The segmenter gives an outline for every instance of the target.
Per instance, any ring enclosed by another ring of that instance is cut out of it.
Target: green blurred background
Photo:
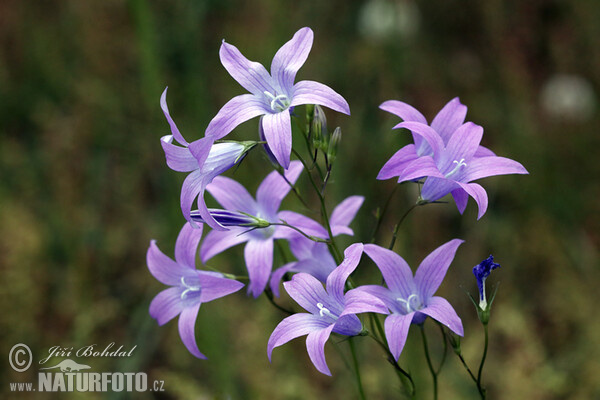
[[[233,0],[191,1],[104,0],[25,1],[5,0],[0,3],[0,300],[3,308],[0,319],[1,392],[12,398],[42,397],[8,393],[8,382],[36,380],[37,367],[19,375],[5,361],[14,343],[28,343],[37,361],[53,346],[138,345],[132,358],[91,360],[95,371],[146,371],[151,379],[164,379],[166,391],[159,398],[206,399],[271,399],[356,398],[352,375],[331,343],[326,346],[333,379],[319,374],[310,364],[302,338],[275,350],[271,366],[266,357],[266,342],[273,328],[284,317],[263,298],[255,300],[241,292],[202,306],[196,330],[199,346],[210,360],[197,360],[182,346],[174,320],[161,328],[148,315],[148,304],[163,287],[147,271],[145,255],[150,239],[156,239],[163,252],[172,256],[175,238],[184,221],[179,210],[179,194],[184,175],[167,169],[158,139],[169,132],[159,107],[159,96],[168,84],[170,111],[187,140],[200,139],[210,119],[229,98],[244,92],[219,63],[218,52],[223,37],[251,59],[269,66],[274,52],[303,25],[315,31],[314,48],[297,78],[321,81],[342,94],[351,105],[351,118],[327,111],[330,127],[342,126],[343,138],[328,193],[329,209],[348,195],[361,194],[367,198],[354,224],[357,240],[368,241],[374,224],[373,211],[384,203],[395,182],[374,180],[382,164],[409,139],[407,134],[390,129],[399,119],[377,109],[383,100],[396,99],[411,103],[430,118],[455,95],[469,107],[467,119],[485,127],[483,143],[498,154],[521,161],[531,174],[483,179],[490,198],[489,212],[478,222],[472,198],[463,217],[452,203],[418,208],[405,222],[396,248],[414,268],[432,249],[457,236],[465,240],[439,292],[453,303],[465,325],[464,353],[472,367],[476,366],[484,337],[465,291],[477,291],[470,268],[491,253],[502,266],[489,281],[501,282],[490,325],[491,344],[485,377],[492,399],[579,399],[600,397],[600,322],[598,318],[599,165],[600,5],[596,0],[468,1],[321,1]],[[375,343],[365,338],[358,341],[367,395],[372,399],[398,398],[399,382]],[[441,399],[477,398],[476,391],[452,353],[440,378]],[[430,398],[431,389],[418,332],[413,330],[400,362],[412,371],[422,398]],[[253,152],[239,169],[227,173],[254,191],[270,167],[260,152]],[[387,244],[394,222],[415,201],[414,187],[400,187],[378,239]],[[243,272],[242,247],[237,247],[212,261],[226,272]],[[229,138],[255,139],[257,119],[238,127]],[[440,358],[439,331],[430,330],[435,359]],[[80,398],[129,397],[121,394],[82,394]],[[299,210],[300,204],[290,195],[283,206]],[[376,276],[373,267],[365,267],[358,279]],[[299,186],[310,192],[305,176]]]

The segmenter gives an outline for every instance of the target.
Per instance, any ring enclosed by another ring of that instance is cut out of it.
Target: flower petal
[[[182,311],[178,322],[179,332],[181,338],[184,344],[190,353],[198,358],[207,359],[207,357],[200,352],[197,346],[195,335],[195,326],[198,313],[200,306],[200,302],[196,305],[187,307]]]
[[[274,296],[278,298],[280,295],[279,289],[279,285],[285,274],[294,270],[294,268],[297,262],[290,262],[272,272],[271,276],[269,280],[269,286]]]
[[[461,188],[457,188],[459,189],[452,190],[451,193],[455,201],[457,207],[460,213],[463,214],[463,213],[466,208],[468,200],[468,194]]]
[[[292,136],[290,115],[288,109],[280,112],[266,114],[262,119],[263,129],[266,140],[270,150],[278,162],[284,169],[288,169],[290,162],[290,158],[292,146]]]
[[[443,178],[445,176],[440,173],[436,164],[431,156],[424,156],[418,158],[411,162],[407,164],[403,171],[399,174],[398,181],[399,182],[409,181],[423,177],[428,177],[430,176]]]
[[[182,145],[187,145],[188,143],[183,137],[180,132],[170,115],[166,101],[166,97],[168,88],[167,86],[163,92],[160,99],[160,105],[163,112],[170,126],[172,134],[176,141]]]
[[[207,234],[200,248],[200,256],[203,264],[214,256],[231,247],[249,240],[249,235],[241,234],[248,229],[240,228],[232,228],[229,230],[221,231],[213,230]]]
[[[318,315],[320,310],[317,304],[320,303],[326,308],[330,310],[336,305],[339,309],[339,305],[332,304],[321,282],[311,275],[304,273],[298,273],[293,276],[291,281],[284,282],[283,286],[292,299],[307,311]]]
[[[239,211],[254,215],[258,214],[258,207],[254,199],[242,185],[233,179],[222,176],[216,176],[213,180],[205,189],[226,209],[232,211]]]
[[[459,127],[452,135],[447,144],[445,157],[451,164],[454,160],[458,161],[462,159],[467,160],[468,164],[477,150],[483,134],[483,129],[482,127],[471,122],[467,122]],[[443,163],[447,161],[445,160],[440,162]]]
[[[297,31],[291,40],[286,43],[278,50],[273,59],[271,66],[271,76],[278,82],[279,86],[282,90],[286,91],[293,86],[295,75],[305,62],[310,52],[313,42],[313,32],[309,27],[304,27]]]
[[[460,336],[464,336],[462,321],[448,301],[441,297],[435,296],[428,299],[426,307],[419,310],[420,312],[428,315],[446,326],[455,333]]]
[[[175,285],[179,284],[182,275],[188,268],[180,266],[179,264],[164,254],[158,247],[155,240],[152,240],[148,249],[146,258],[148,267],[152,275],[160,282],[167,285]]]
[[[372,244],[365,244],[364,249],[365,253],[373,260],[380,270],[387,285],[391,290],[400,294],[402,298],[407,298],[410,294],[414,293],[415,286],[413,280],[413,275],[409,266],[403,258],[394,252],[379,246]]]
[[[331,272],[326,281],[326,286],[328,294],[341,304],[344,304],[344,289],[346,281],[349,276],[356,268],[361,259],[364,247],[362,243],[354,243],[346,248],[344,252],[344,259],[340,265],[335,270]]]
[[[180,198],[180,203],[182,212],[185,218],[191,222],[191,218],[190,214],[192,205],[197,196],[199,198],[198,205],[198,211],[207,222],[205,215],[203,213],[207,214],[209,219],[212,219],[209,214],[203,199],[204,191],[207,183],[205,175],[203,175],[201,170],[195,170],[187,176],[183,183]]]
[[[245,94],[234,97],[230,100],[222,107],[214,118],[210,122],[206,130],[205,135],[211,137],[215,140],[223,138],[240,124],[260,115],[263,115],[267,113],[266,105],[263,99],[250,94]]]
[[[175,247],[175,259],[180,265],[185,266],[195,270],[196,253],[198,249],[198,245],[201,239],[203,230],[201,225],[198,227],[194,227],[190,224],[186,223],[181,230],[178,236]]]
[[[297,180],[303,168],[301,161],[291,161],[289,168],[284,172],[285,180],[278,171],[271,172],[261,183],[257,191],[256,199],[261,209],[265,211],[268,214],[277,212],[283,199],[288,194],[291,189],[290,184],[294,184]]]
[[[299,82],[294,85],[293,97],[291,102],[291,106],[294,106],[306,104],[315,104],[324,106],[336,111],[349,115],[350,113],[349,105],[343,97],[332,89],[325,85],[314,81],[305,80]]]
[[[387,317],[385,321],[385,332],[389,349],[397,362],[406,342],[408,336],[408,332],[414,315],[416,313],[412,312],[405,315],[399,314],[392,314]]]
[[[326,363],[325,357],[324,346],[330,335],[334,325],[330,325],[330,326],[322,329],[313,331],[308,334],[306,344],[308,353],[311,360],[318,371],[331,377],[331,373]]]
[[[383,110],[391,113],[396,115],[405,121],[412,121],[427,124],[427,120],[417,109],[406,103],[400,101],[394,100],[387,100],[378,107]]]
[[[235,46],[227,43],[223,40],[219,53],[220,59],[222,64],[232,77],[243,87],[250,92],[261,97],[264,91],[273,92],[272,78],[262,64],[248,60]]]
[[[421,263],[416,271],[414,281],[419,292],[420,298],[424,301],[432,296],[436,292],[444,278],[449,267],[455,256],[457,249],[464,241],[459,239],[454,239],[438,247],[428,255]]]
[[[431,127],[438,132],[444,141],[444,143],[448,143],[449,139],[453,134],[464,122],[467,112],[467,107],[461,103],[458,97],[456,97],[449,102],[440,110],[431,123]]]
[[[470,182],[482,178],[490,176],[510,174],[528,174],[528,171],[518,162],[507,158],[495,156],[491,156],[489,157],[485,157],[475,158],[471,160],[466,171],[465,181]]]
[[[152,318],[156,319],[159,325],[163,325],[181,313],[184,308],[181,299],[181,295],[182,291],[180,287],[170,287],[158,293],[151,302],[149,309],[149,313]]]
[[[474,155],[474,157],[484,157],[495,156],[496,154],[491,150],[485,147],[480,145],[476,151]]]
[[[467,184],[458,182],[461,188],[465,190],[469,195],[474,198],[474,199],[478,205],[478,220],[484,215],[487,209],[488,203],[488,199],[487,194],[484,188],[480,185],[476,183],[469,183]]]
[[[273,261],[273,239],[259,240],[249,240],[245,247],[244,254],[247,270],[248,270],[249,278],[248,292],[252,294],[256,298],[263,292],[269,279],[271,273]]]
[[[454,180],[441,177],[437,177],[429,176],[425,181],[421,190],[421,197],[425,200],[432,202],[437,200],[443,197],[454,190],[460,188],[460,184]]]
[[[414,144],[410,144],[403,147],[394,154],[384,165],[381,169],[376,179],[381,180],[386,180],[391,178],[395,176],[399,176],[409,163],[418,158]]]
[[[238,291],[244,286],[244,284],[235,280],[216,276],[206,273],[201,273],[197,276],[201,287],[200,301],[204,303],[223,297]]]
[[[172,144],[173,135],[168,135],[161,138],[161,145],[164,151],[167,165],[173,170],[180,172],[189,172],[199,168],[198,162],[187,147],[183,147]]]
[[[364,196],[350,196],[337,205],[333,211],[330,218],[330,222],[333,236],[341,234],[354,235],[353,231],[348,226],[353,220],[364,201]]]
[[[272,352],[274,348],[283,345],[291,340],[318,330],[322,330],[330,325],[321,318],[312,314],[303,313],[299,313],[290,316],[281,321],[273,331],[268,341],[267,354],[270,362],[271,360]]]
[[[444,147],[443,140],[435,130],[426,124],[417,122],[407,121],[396,125],[393,129],[404,128],[408,129],[414,134],[424,138],[433,150],[434,155],[439,154]]]
[[[396,295],[389,289],[380,285],[363,285],[351,290],[358,292],[362,292],[375,297],[382,301],[386,306],[388,308],[394,310],[397,306]]]
[[[291,211],[280,211],[277,215],[278,219],[287,223],[303,231],[305,234],[315,236],[321,238],[328,238],[328,232],[317,222],[301,214]],[[298,233],[298,232],[289,227],[281,226],[276,226],[276,230],[274,236],[276,238],[289,239],[295,237]]]
[[[388,308],[381,299],[362,290],[358,290],[360,287],[348,291],[345,295],[345,305],[343,313],[340,316],[362,313],[369,312],[385,314],[389,314]]]

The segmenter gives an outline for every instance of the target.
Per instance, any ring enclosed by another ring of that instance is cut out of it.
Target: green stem
[[[396,191],[399,186],[400,185],[395,185],[393,190],[392,190],[385,203],[380,215],[378,217],[376,223],[376,225],[372,234],[372,239],[371,237],[370,243],[374,243],[375,241],[376,236],[380,228],[383,218]]]
[[[395,226],[393,233],[393,236],[389,246],[387,247],[391,250],[392,250],[395,244],[400,226],[413,209],[414,209],[421,204],[417,203],[413,205],[403,214],[403,215]]]
[[[270,288],[266,288],[264,292],[270,303],[275,307],[281,311],[289,315],[291,315],[295,314],[294,312],[283,307],[277,304],[274,300],[273,294]]]
[[[484,329],[484,333],[485,337],[484,340],[484,349],[483,353],[478,372],[477,381],[477,386],[482,399],[486,399],[486,391],[481,382],[482,378],[483,367],[487,356],[488,344],[488,325],[483,323]]]
[[[424,350],[428,366],[433,379],[433,385],[434,397],[433,395],[434,400],[438,399],[437,380],[437,374],[433,366],[429,353],[425,331],[423,323],[420,327],[423,342]]]
[[[350,337],[348,340],[351,353],[355,372],[356,378],[357,383],[361,399],[364,400],[367,398],[366,397],[362,383],[356,351],[354,341],[354,337]]]
[[[443,354],[442,359],[438,368],[436,372],[437,375],[439,375],[447,357],[447,349],[448,349],[446,337],[444,329],[442,324],[436,321],[438,326],[439,326],[442,336],[443,340]]]

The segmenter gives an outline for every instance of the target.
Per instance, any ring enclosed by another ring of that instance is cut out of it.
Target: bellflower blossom
[[[328,276],[337,266],[337,265],[326,244],[311,240],[294,231],[288,239],[290,249],[297,261],[292,262],[285,265],[273,272],[270,279],[270,288],[275,296],[279,298],[279,284],[284,274],[288,272],[303,272],[308,273],[322,282],[325,282]],[[333,211],[331,215],[330,222],[333,236],[344,234],[352,236],[354,234],[352,230],[348,225],[351,223],[364,200],[363,196],[350,196],[340,203]]]
[[[166,101],[167,88],[165,89],[160,100],[161,107],[171,129],[172,135],[163,136],[160,141],[166,156],[167,165],[172,169],[179,172],[191,172],[183,182],[181,194],[181,207],[184,217],[191,222],[190,208],[197,197],[198,213],[208,225],[214,229],[225,229],[208,212],[203,196],[205,188],[213,179],[241,161],[244,156],[257,142],[235,142],[215,143],[212,138],[206,137],[191,143],[187,142],[180,132],[170,115]],[[172,143],[173,139],[182,146],[177,146]]]
[[[282,345],[299,336],[307,335],[306,345],[309,357],[319,372],[328,375],[332,375],[325,361],[324,345],[332,332],[347,336],[356,336],[362,331],[362,324],[355,314],[369,312],[388,314],[385,304],[374,296],[356,289],[344,293],[345,281],[358,265],[363,251],[363,243],[355,243],[347,248],[344,253],[344,261],[328,276],[325,289],[320,281],[307,273],[299,273],[294,276],[291,281],[284,283],[284,288],[293,299],[309,313],[297,313],[286,318],[279,323],[269,338],[267,353],[270,360],[274,348]]]
[[[255,200],[242,185],[229,178],[223,177],[217,177],[207,187],[207,191],[227,210],[245,213],[271,223],[279,223],[283,220],[311,235],[326,237],[328,233],[317,222],[301,215],[290,211],[278,211],[281,202],[290,190],[290,183],[294,184],[298,178],[303,168],[301,162],[293,161],[285,173],[285,177],[289,183],[276,171],[271,172],[259,186]],[[273,259],[273,247],[275,239],[287,239],[294,232],[291,228],[279,225],[259,229],[249,230],[243,227],[232,227],[226,231],[211,231],[206,237],[202,244],[200,252],[203,263],[228,248],[241,243],[247,242],[244,252],[245,259],[250,281],[248,291],[257,297],[262,293],[268,281],[272,269]]]
[[[373,295],[381,299],[392,312],[385,320],[385,332],[390,351],[397,361],[406,342],[411,323],[421,324],[428,316],[438,321],[460,336],[464,334],[461,320],[451,305],[443,297],[433,296],[440,285],[454,257],[458,246],[464,242],[458,239],[454,239],[441,246],[428,255],[419,266],[413,278],[412,271],[404,259],[392,251],[373,244],[364,245],[364,252],[373,260],[380,270],[387,286],[371,285],[362,286],[356,289]]]
[[[157,320],[158,324],[162,325],[179,315],[179,334],[184,344],[191,354],[199,358],[207,359],[198,349],[195,337],[195,324],[201,303],[205,303],[230,294],[240,290],[244,285],[237,281],[225,278],[222,274],[214,272],[196,270],[195,265],[196,252],[202,233],[202,227],[194,228],[187,222],[180,232],[175,245],[175,261],[168,257],[157,247],[156,242],[152,240],[147,253],[147,264],[151,273],[156,279],[170,287],[162,291],[152,300],[149,310],[151,317]]]
[[[421,200],[431,202],[440,199],[449,193],[453,195],[458,209],[462,214],[466,207],[469,196],[473,197],[479,207],[478,220],[484,215],[487,209],[488,201],[487,193],[481,185],[471,182],[478,179],[495,175],[514,174],[528,174],[527,170],[518,162],[504,157],[492,156],[477,157],[476,153],[483,134],[483,128],[471,122],[462,125],[452,134],[446,146],[437,132],[427,125],[415,122],[411,126],[412,131],[420,135],[426,140],[433,150],[433,155],[420,157],[410,162],[399,175],[399,182],[412,180],[421,177],[427,177],[421,191]]]
[[[384,180],[400,175],[409,163],[420,157],[434,154],[433,150],[426,140],[419,134],[412,132],[414,143],[403,147],[399,150],[387,161],[378,174],[377,179]],[[448,143],[451,136],[464,122],[467,111],[467,107],[461,103],[458,96],[447,103],[437,114],[432,121],[430,127],[441,137],[444,144]],[[389,112],[402,118],[404,122],[396,125],[392,129],[405,128],[410,130],[414,122],[427,125],[427,121],[423,114],[409,104],[395,100],[388,100],[380,105],[380,109]],[[491,151],[483,146],[479,146],[476,151],[475,157],[496,155]]]
[[[492,254],[486,259],[479,264],[473,267],[473,273],[475,276],[477,281],[479,292],[479,298],[480,300],[479,305],[480,309],[485,310],[487,307],[487,300],[485,288],[485,281],[490,274],[492,270],[500,267],[500,264],[494,263]]]
[[[318,104],[346,114],[350,114],[349,106],[344,98],[326,85],[312,81],[301,81],[294,84],[296,74],[306,60],[311,49],[313,40],[313,31],[306,27],[297,31],[293,38],[279,49],[272,60],[270,75],[261,63],[250,61],[234,46],[223,41],[219,53],[222,64],[232,77],[243,87],[251,93],[237,96],[226,103],[208,125],[205,135],[216,140],[225,136],[241,123],[258,116],[264,115],[261,121],[267,143],[278,163],[286,169],[289,167],[292,142],[291,132],[290,108],[305,104]]]

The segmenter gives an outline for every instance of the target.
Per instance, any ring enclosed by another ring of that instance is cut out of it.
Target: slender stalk
[[[266,297],[272,305],[281,311],[289,315],[293,315],[295,313],[294,312],[281,306],[277,304],[274,300],[273,294],[270,288],[266,288],[264,292]]]
[[[383,218],[396,191],[399,186],[400,185],[395,185],[393,190],[392,190],[385,203],[380,215],[378,217],[376,223],[376,225],[372,234],[372,239],[371,237],[370,243],[374,243],[375,241],[376,236],[380,228]]]
[[[438,368],[436,372],[437,375],[439,375],[447,357],[447,347],[448,349],[446,337],[442,324],[438,322],[437,324],[439,327],[442,335],[443,341],[443,354],[442,359]]]
[[[403,214],[403,215],[395,226],[392,239],[388,247],[391,251],[392,250],[395,244],[400,226],[413,209],[414,209],[421,204],[417,203],[413,205]]]
[[[433,395],[434,400],[438,399],[437,380],[437,373],[434,368],[429,353],[425,331],[423,323],[420,327],[423,342],[424,350],[428,366],[433,379],[433,385],[434,397]]]
[[[289,181],[285,176],[286,175],[282,172],[282,168],[276,168],[277,171],[290,187],[295,196],[296,196],[305,208],[313,212],[310,207],[307,203],[303,198],[294,184]]]
[[[486,399],[486,391],[482,384],[482,377],[483,367],[487,356],[488,344],[488,325],[483,323],[484,329],[484,349],[483,353],[478,372],[477,381],[477,386],[482,399]]]
[[[360,372],[359,365],[354,342],[355,337],[350,337],[348,340],[349,345],[352,357],[355,374],[361,400],[365,400],[366,397],[362,383]]]
[[[282,219],[281,218],[282,223],[269,223],[270,226],[283,226],[287,227],[296,231],[308,239],[316,242],[329,244],[331,240],[319,238],[308,234],[296,227],[287,223],[287,222]]]

